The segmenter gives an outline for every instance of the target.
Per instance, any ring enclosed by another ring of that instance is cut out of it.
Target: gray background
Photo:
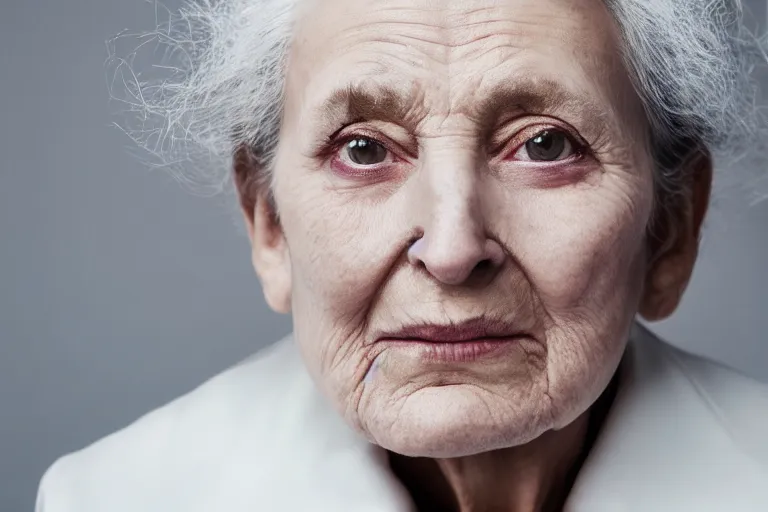
[[[160,171],[151,171],[129,151],[130,141],[110,124],[105,69],[105,40],[125,28],[150,29],[154,22],[153,6],[139,0],[4,0],[0,12],[0,333],[0,512],[32,511],[36,487],[43,470],[62,454],[78,449],[184,392],[289,330],[289,318],[269,313],[250,265],[247,239],[223,201],[193,196]],[[768,299],[768,201],[749,209],[741,196],[726,200],[717,199],[695,278],[679,313],[656,329],[682,347],[718,359],[768,382],[768,342],[764,333]],[[754,8],[764,20],[766,7],[755,1]]]

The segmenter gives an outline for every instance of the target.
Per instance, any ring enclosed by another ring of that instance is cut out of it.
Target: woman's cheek
[[[337,206],[313,212],[308,209],[294,213],[291,225],[300,235],[295,237],[301,245],[292,250],[292,266],[294,270],[295,320],[307,323],[304,329],[312,340],[314,356],[322,374],[336,373],[345,374],[351,371],[348,367],[357,365],[363,343],[366,314],[386,271],[386,247],[380,248],[374,243],[384,241],[381,232],[365,228],[366,218],[358,211]],[[322,233],[321,237],[311,233]],[[302,232],[310,235],[301,236]]]
[[[397,242],[404,236],[393,231],[391,226],[381,223],[387,216],[383,207],[367,206],[351,199],[344,199],[340,201],[331,201],[324,208],[313,211],[307,209],[301,214],[304,219],[314,218],[301,226],[300,233],[310,234],[297,237],[303,245],[299,254],[302,278],[310,283],[312,294],[326,305],[334,315],[347,317],[356,314],[368,304],[376,295],[377,288],[381,286],[402,248]]]
[[[550,308],[566,311],[572,307],[578,307],[590,298],[614,294],[617,286],[623,286],[629,269],[642,251],[645,229],[645,219],[638,219],[633,202],[625,197],[606,197],[606,191],[574,189],[537,194],[534,205],[520,199],[517,211],[520,221],[515,236],[520,262],[545,304]]]

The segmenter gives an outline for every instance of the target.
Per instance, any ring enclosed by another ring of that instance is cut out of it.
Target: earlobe
[[[661,260],[652,268],[648,277],[641,302],[639,311],[643,318],[649,321],[656,321],[665,319],[677,309],[688,283],[693,267],[695,255],[691,258],[686,252],[675,255],[669,255]]]

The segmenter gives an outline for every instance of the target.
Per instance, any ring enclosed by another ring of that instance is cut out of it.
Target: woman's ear
[[[249,148],[242,146],[235,152],[233,163],[234,180],[251,245],[251,258],[254,269],[261,283],[266,301],[273,310],[280,313],[289,313],[291,308],[291,270],[290,255],[285,238],[267,189],[267,182],[261,174],[264,170]]]
[[[702,225],[709,203],[712,180],[712,156],[706,151],[697,151],[684,165],[682,170],[689,179],[685,196],[681,198],[679,208],[663,222],[656,239],[650,249],[652,256],[646,275],[645,285],[640,304],[639,312],[646,320],[653,321],[665,319],[675,311],[690,280],[698,253]]]

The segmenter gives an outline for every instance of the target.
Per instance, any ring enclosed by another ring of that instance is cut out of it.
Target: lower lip
[[[492,357],[497,355],[503,350],[512,346],[517,342],[519,338],[485,338],[458,342],[436,342],[417,340],[386,340],[389,342],[400,347],[416,350],[422,360],[430,362],[455,363],[464,363]]]

